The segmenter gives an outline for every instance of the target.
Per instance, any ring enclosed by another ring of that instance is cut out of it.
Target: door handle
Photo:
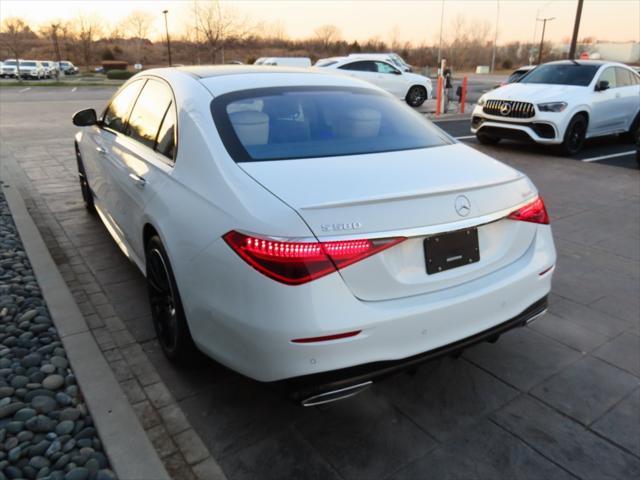
[[[108,152],[107,151],[104,147],[100,146],[98,146],[97,145],[96,150],[99,154],[104,155]]]
[[[139,176],[134,173],[129,173],[129,177],[134,183],[137,187],[141,188],[141,189],[145,187],[146,183],[146,181],[143,177]]]

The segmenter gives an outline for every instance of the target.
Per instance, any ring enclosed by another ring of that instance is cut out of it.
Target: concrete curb
[[[75,375],[94,421],[104,448],[113,469],[121,480],[166,480],[170,479],[159,457],[89,329],[84,318],[46,246],[17,189],[12,187],[12,175],[4,168],[5,184],[3,190],[17,228],[55,325],[62,340]]]

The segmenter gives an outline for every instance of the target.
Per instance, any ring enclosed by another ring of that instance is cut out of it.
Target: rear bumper
[[[546,313],[548,305],[547,296],[545,296],[511,319],[476,334],[441,347],[399,360],[378,362],[371,363],[333,371],[293,378],[286,381],[287,388],[293,392],[294,399],[302,399],[341,389],[374,381],[404,370],[408,370],[428,361],[459,352],[480,343],[493,340],[502,334],[518,327],[524,326]]]
[[[489,330],[513,319],[550,292],[553,270],[547,270],[555,264],[556,256],[550,226],[539,225],[533,242],[525,253],[512,264],[476,279],[437,291],[393,300],[363,301],[355,297],[338,274],[329,275],[308,284],[293,287],[280,284],[256,272],[231,251],[224,242],[217,242],[190,263],[188,277],[178,278],[191,332],[198,347],[205,353],[221,363],[253,379],[269,382],[338,371],[356,366],[389,361],[400,361],[447,346]],[[291,340],[355,331],[362,331],[358,335],[337,340],[300,344]],[[211,276],[215,270],[226,272],[224,276]]]

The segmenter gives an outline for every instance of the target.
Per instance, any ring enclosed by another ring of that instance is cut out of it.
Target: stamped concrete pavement
[[[44,97],[32,103],[0,91],[0,160],[17,165],[23,175],[20,187],[49,246],[88,320],[97,323],[93,335],[115,334],[103,341],[125,346],[111,358],[112,368],[133,385],[130,397],[149,426],[154,443],[165,460],[175,464],[174,477],[186,479],[184,465],[197,465],[207,449],[229,479],[272,478],[362,479],[471,478],[637,478],[640,472],[640,285],[640,172],[614,166],[580,163],[509,144],[479,148],[529,174],[548,203],[559,255],[549,314],[529,326],[504,335],[497,344],[482,344],[465,352],[460,359],[447,358],[426,364],[413,376],[402,374],[378,383],[360,396],[322,408],[304,408],[288,403],[268,387],[243,377],[211,361],[189,370],[180,370],[165,361],[154,337],[142,277],[122,255],[99,221],[84,212],[76,179],[70,119],[71,111],[102,102],[100,95]],[[144,353],[151,365],[140,370],[130,358]],[[191,449],[180,448],[196,437],[204,443]],[[171,434],[190,425],[186,438]],[[177,420],[160,422],[169,417],[168,404]]]

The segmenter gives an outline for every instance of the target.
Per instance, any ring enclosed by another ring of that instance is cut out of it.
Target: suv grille
[[[532,118],[535,114],[533,104],[526,102],[499,100],[487,100],[483,108],[484,113],[499,116],[511,118]]]

